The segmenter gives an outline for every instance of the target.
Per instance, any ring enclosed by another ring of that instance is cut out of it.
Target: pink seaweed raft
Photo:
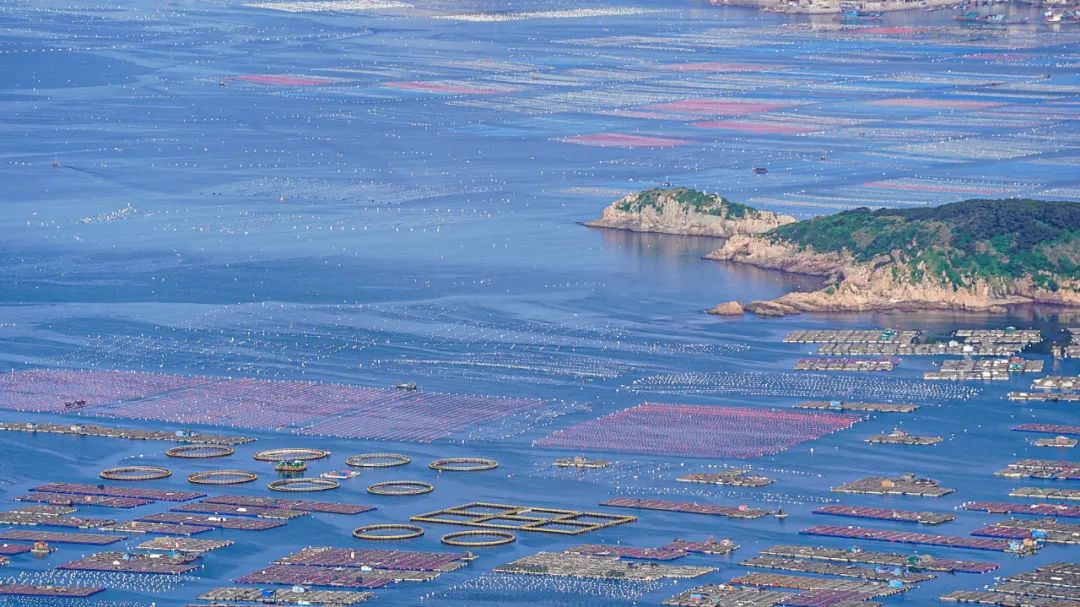
[[[699,115],[736,116],[767,112],[794,106],[790,103],[763,102],[725,99],[692,99],[687,100],[646,106],[646,109],[668,112]]]
[[[400,81],[383,82],[383,87],[414,91],[455,95],[482,95],[509,92],[507,89],[479,86],[466,83],[444,82]]]
[[[594,134],[571,136],[560,140],[566,143],[602,147],[649,148],[669,148],[694,144],[692,140],[634,135],[615,133],[598,133]]]
[[[289,75],[251,74],[229,77],[228,80],[233,80],[266,85],[289,86],[317,86],[331,84],[338,82],[334,79],[309,76]]]
[[[797,135],[812,132],[819,129],[804,126],[762,122],[752,122],[725,120],[718,121],[704,121],[692,123],[692,126],[699,128],[727,130],[753,134],[766,134]]]
[[[726,457],[743,459],[778,453],[791,447],[849,427],[863,419],[857,416],[761,408],[653,403],[645,403],[553,433],[535,442],[534,446],[565,449],[699,457]]]

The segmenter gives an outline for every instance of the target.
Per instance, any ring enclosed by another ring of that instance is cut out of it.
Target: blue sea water
[[[358,546],[349,531],[363,522],[401,522],[420,512],[474,500],[592,510],[616,494],[786,508],[791,518],[738,521],[644,510],[636,523],[574,538],[519,533],[517,543],[485,551],[467,568],[425,584],[403,583],[376,592],[383,605],[626,604],[633,591],[492,577],[491,568],[525,555],[594,541],[651,547],[682,538],[730,537],[743,547],[728,558],[692,556],[686,562],[719,567],[707,578],[642,588],[639,603],[654,605],[699,581],[718,584],[746,571],[737,563],[773,543],[799,543],[798,530],[827,518],[810,514],[836,484],[870,474],[917,472],[958,490],[941,499],[845,497],[843,503],[945,511],[976,499],[1006,500],[1010,488],[1045,482],[1003,480],[992,473],[1020,457],[1065,458],[1030,446],[1011,426],[1030,421],[1076,424],[1080,419],[1066,404],[1017,405],[1003,395],[1029,387],[1030,377],[995,383],[927,384],[920,379],[936,360],[908,357],[889,375],[793,375],[792,365],[811,348],[780,343],[788,330],[812,327],[899,327],[943,335],[958,327],[1033,327],[1051,337],[1080,318],[1057,309],[1016,308],[1005,315],[885,314],[719,319],[701,312],[720,301],[762,299],[817,285],[813,279],[701,260],[717,241],[588,229],[580,225],[624,193],[669,182],[721,192],[731,198],[802,217],[858,206],[921,206],[971,197],[1025,196],[1079,201],[1080,28],[960,25],[948,11],[887,15],[881,23],[842,23],[667,0],[591,2],[589,8],[632,8],[605,16],[474,22],[439,17],[476,12],[555,11],[582,7],[570,2],[506,3],[477,0],[355,12],[290,13],[217,1],[88,3],[41,1],[0,2],[0,367],[122,369],[385,385],[415,380],[423,390],[544,398],[560,404],[558,418],[508,420],[428,445],[260,434],[228,461],[247,468],[256,449],[304,444],[333,450],[314,472],[340,467],[348,454],[389,450],[412,455],[411,467],[365,472],[325,498],[377,505],[378,510],[355,517],[315,515],[270,532],[214,531],[237,544],[208,556],[194,577],[167,582],[139,576],[107,579],[108,593],[76,604],[177,606],[306,545]],[[548,432],[645,401],[785,407],[812,397],[919,402],[917,414],[876,417],[849,430],[749,464],[778,482],[762,490],[715,488],[673,482],[676,475],[734,462],[595,453],[617,461],[610,472],[559,474],[550,461],[568,454],[529,446]],[[102,468],[134,461],[172,466],[175,476],[152,486],[187,487],[186,473],[220,466],[165,458],[163,444],[7,433],[0,435],[0,498],[8,500],[45,481],[91,481]],[[1000,562],[1000,576],[1073,557],[1075,548],[1052,545],[1031,558],[933,548],[936,556]],[[736,117],[678,113],[669,104],[703,98],[781,105],[775,109]],[[992,576],[956,575],[929,582],[885,603],[924,605],[950,589],[982,587]],[[871,446],[861,439],[894,426],[947,439],[931,449]],[[498,470],[470,475],[436,474],[424,462],[458,454],[497,458]],[[671,148],[596,147],[571,142],[601,132],[681,141]],[[367,495],[368,483],[397,478],[431,481],[437,491],[408,499]],[[5,576],[39,576],[88,550],[66,547],[43,560],[15,556]],[[714,374],[695,391],[656,391],[647,378],[686,373]],[[960,511],[956,520],[932,531],[961,536],[997,517]],[[443,529],[429,524],[426,535],[400,547],[436,551]],[[1048,373],[1080,374],[1076,361],[1051,362],[1045,349],[1026,354],[1046,359]],[[750,71],[686,72],[695,63],[735,64]],[[740,131],[695,127],[712,119],[751,124]],[[315,85],[261,84],[249,76],[299,78]],[[448,86],[449,94],[399,88],[416,82]],[[779,125],[813,128],[796,134],[752,131]],[[56,420],[55,416],[8,413],[4,420]],[[909,551],[908,547],[864,542],[865,549]],[[236,491],[265,495],[261,483]],[[1038,21],[1034,9],[1007,8]]]

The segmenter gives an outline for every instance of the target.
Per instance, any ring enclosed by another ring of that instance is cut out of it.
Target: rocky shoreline
[[[630,195],[608,206],[599,219],[584,224],[588,226],[677,235],[713,236],[725,239],[717,249],[706,255],[705,259],[747,264],[760,268],[821,277],[822,288],[807,292],[791,292],[772,300],[743,302],[724,302],[706,311],[714,315],[735,316],[750,312],[763,316],[781,316],[806,312],[864,312],[933,310],[1001,313],[1010,305],[1037,303],[1080,307],[1080,278],[1058,276],[1053,288],[1038,284],[1029,276],[988,280],[981,278],[971,279],[959,285],[932,269],[911,261],[897,250],[868,259],[858,259],[846,249],[821,252],[777,237],[774,229],[797,222],[793,217],[762,211],[727,201],[718,196],[680,188],[673,190],[652,190]]]

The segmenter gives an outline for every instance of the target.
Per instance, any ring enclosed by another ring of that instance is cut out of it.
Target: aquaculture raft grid
[[[85,598],[103,591],[105,587],[75,587],[71,586],[35,585],[12,583],[0,584],[0,595],[7,596],[57,597],[70,598]]]
[[[904,532],[856,527],[844,527],[825,525],[820,525],[801,530],[799,534],[854,539],[874,540],[890,542],[974,549],[1003,552],[1009,550],[1009,541],[1000,539],[980,539],[911,532]]]
[[[125,540],[127,536],[84,533],[77,533],[19,530],[0,531],[0,540],[29,541],[33,542],[42,541],[51,543],[68,544],[103,545],[111,544]]]
[[[205,497],[204,493],[135,488],[131,487],[113,487],[101,485],[70,483],[49,483],[30,489],[35,492],[66,494],[131,498],[178,502],[188,501]]]
[[[70,412],[99,417],[153,420],[182,424],[206,424],[273,431],[286,430],[295,434],[421,442],[429,442],[515,413],[543,407],[547,400],[416,392],[339,384],[322,384],[310,382],[194,377],[126,371],[72,370],[35,370],[0,374],[0,408],[59,413]],[[394,416],[385,415],[392,408]]]
[[[859,518],[895,521],[900,522],[912,522],[933,525],[940,524],[955,520],[955,516],[949,513],[904,511],[896,509],[856,506],[834,505],[827,505],[814,510],[814,514],[823,514]]]
[[[977,501],[964,503],[961,508],[970,511],[978,511],[996,514],[1015,514],[1039,516],[1047,516],[1073,518],[1080,518],[1080,506],[1072,506],[1060,504],[1050,504],[1046,503],[1036,504],[1030,504],[999,502],[991,502]]]
[[[809,559],[848,563],[860,563],[877,565],[905,567],[909,565],[910,555],[906,554],[830,548],[815,546],[793,545],[776,545],[761,551],[762,555],[803,559]],[[978,574],[987,573],[1000,567],[997,563],[952,560],[929,557],[917,559],[918,566],[926,570],[952,573],[956,572]]]
[[[697,514],[724,516],[730,518],[754,519],[769,515],[770,511],[756,508],[702,504],[691,502],[682,502],[650,499],[632,498],[616,498],[601,503],[602,506],[631,508]]]
[[[553,433],[535,442],[535,447],[697,457],[728,457],[742,459],[775,454],[794,446],[849,427],[863,419],[859,416],[772,409],[655,403],[645,403]]]
[[[530,531],[569,535],[575,535],[598,530],[603,528],[637,521],[636,517],[629,516],[551,508],[509,505],[480,502],[473,502],[410,517],[412,521],[451,524],[496,529]]]
[[[222,495],[207,498],[201,501],[210,504],[221,504],[251,507],[259,507],[333,514],[354,515],[374,510],[374,506],[308,500],[236,495]]]

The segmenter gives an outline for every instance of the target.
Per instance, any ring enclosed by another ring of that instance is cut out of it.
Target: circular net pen
[[[306,461],[318,460],[329,456],[330,452],[325,450],[310,448],[283,448],[279,449],[272,449],[256,452],[253,457],[258,461],[272,462],[291,461],[295,460]]]
[[[441,542],[447,545],[462,547],[490,547],[508,544],[516,541],[516,536],[508,532],[500,531],[488,531],[472,530],[449,533],[445,535],[441,538]]]
[[[406,496],[426,494],[434,491],[434,486],[429,483],[420,481],[398,480],[375,483],[367,488],[368,492],[376,495],[399,496]]]
[[[194,484],[211,485],[231,485],[247,483],[257,480],[258,476],[253,472],[242,470],[212,470],[199,472],[188,475],[188,481]]]
[[[398,466],[409,464],[412,461],[410,457],[402,454],[392,453],[368,453],[351,456],[345,460],[348,466],[362,468],[382,468]]]
[[[316,492],[336,489],[340,487],[340,483],[336,480],[320,478],[294,478],[292,479],[281,479],[273,481],[268,484],[268,488],[274,491],[285,492]]]
[[[494,460],[484,458],[462,457],[455,457],[451,458],[444,458],[435,460],[429,463],[429,468],[439,471],[468,472],[473,472],[489,470],[497,468],[499,464]]]
[[[233,455],[236,451],[231,447],[222,445],[200,444],[191,444],[171,448],[166,451],[166,456],[177,458],[202,459],[222,457]]]
[[[172,472],[166,468],[155,466],[128,466],[111,468],[100,472],[99,476],[105,479],[123,481],[137,481],[152,480],[164,478],[171,476]]]
[[[352,534],[355,538],[365,540],[383,541],[412,539],[424,535],[424,529],[418,526],[405,524],[372,524],[362,526],[355,529]]]

